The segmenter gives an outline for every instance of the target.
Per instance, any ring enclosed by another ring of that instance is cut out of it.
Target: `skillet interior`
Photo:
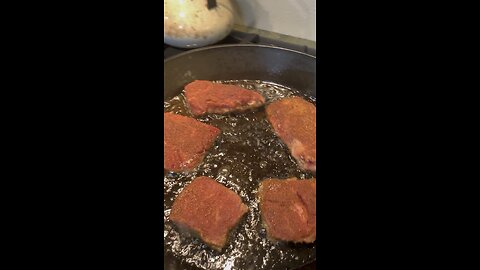
[[[316,58],[312,56],[291,50],[281,48],[258,45],[223,45],[199,49],[180,54],[168,59],[164,63],[164,101],[168,100],[179,94],[185,85],[196,79],[209,80],[230,80],[234,79],[241,80],[258,80],[272,82],[298,90],[310,96],[316,97]]]
[[[240,45],[212,47],[189,52],[165,61],[164,102],[181,93],[184,85],[196,79],[216,80],[239,79],[251,79],[269,81],[299,90],[302,94],[316,98],[315,83],[315,58],[288,50],[262,46]],[[164,265],[166,269],[197,269],[180,261],[167,251],[168,247],[164,247],[164,255],[165,261]],[[300,267],[307,261],[301,260],[296,264],[289,265],[294,268]],[[181,181],[182,176],[170,176],[169,180],[176,178]],[[310,247],[300,247],[304,251]]]

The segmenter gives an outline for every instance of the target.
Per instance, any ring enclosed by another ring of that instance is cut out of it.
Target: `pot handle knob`
[[[207,0],[207,7],[209,10],[215,8],[217,5],[216,0]]]

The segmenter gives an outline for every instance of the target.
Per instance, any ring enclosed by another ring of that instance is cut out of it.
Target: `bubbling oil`
[[[267,178],[281,178],[296,177],[300,179],[314,178],[314,174],[300,170],[285,144],[275,135],[266,118],[264,107],[244,112],[221,115],[213,114],[195,118],[200,121],[217,127],[222,131],[214,145],[208,152],[203,163],[191,172],[175,173],[164,173],[164,248],[165,256],[172,256],[196,269],[288,269],[297,268],[315,260],[316,248],[314,244],[290,244],[271,241],[267,239],[265,230],[262,225],[256,193],[260,182]],[[221,253],[209,248],[197,238],[181,234],[169,219],[170,210],[174,200],[187,184],[199,176],[211,177],[237,193],[249,208],[248,212],[231,235],[227,245]],[[306,96],[300,92],[274,83],[260,81],[238,80],[214,81],[220,83],[237,85],[261,93],[266,99],[266,103],[291,96],[300,96],[315,104],[315,97]],[[185,96],[181,94],[164,103],[164,111],[193,117],[186,105]]]

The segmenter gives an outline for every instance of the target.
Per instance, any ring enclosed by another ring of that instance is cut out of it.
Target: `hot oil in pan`
[[[196,119],[219,128],[223,131],[207,155],[204,161],[195,171],[187,173],[169,173],[164,176],[164,219],[165,223],[164,232],[164,249],[166,257],[172,255],[186,263],[204,269],[282,269],[297,268],[314,260],[316,249],[315,244],[297,244],[273,243],[267,239],[265,231],[262,227],[256,194],[259,183],[266,178],[279,178],[296,177],[302,179],[314,178],[313,174],[299,170],[297,164],[290,154],[288,149],[273,132],[266,118],[264,107],[243,113],[224,115],[209,115]],[[170,210],[174,200],[187,184],[199,176],[209,176],[236,192],[249,207],[249,212],[232,234],[226,248],[220,253],[213,251],[199,240],[179,233],[177,228],[169,221]],[[301,96],[315,103],[315,98],[306,96],[297,91],[276,84],[257,81],[243,81],[216,81],[223,83],[234,84],[260,92],[266,99],[267,103],[289,96]],[[164,103],[164,111],[178,113],[183,115],[192,116],[186,106],[185,99],[182,94]]]

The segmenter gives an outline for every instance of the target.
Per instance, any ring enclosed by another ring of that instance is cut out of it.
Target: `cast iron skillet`
[[[316,58],[300,52],[271,46],[242,44],[238,45],[226,45],[207,47],[186,52],[170,58],[164,61],[164,102],[180,94],[184,86],[194,80],[258,80],[272,82],[295,89],[316,98]],[[197,269],[181,262],[169,254],[164,253],[164,269]],[[297,265],[303,269],[315,269],[314,262],[308,265]]]

